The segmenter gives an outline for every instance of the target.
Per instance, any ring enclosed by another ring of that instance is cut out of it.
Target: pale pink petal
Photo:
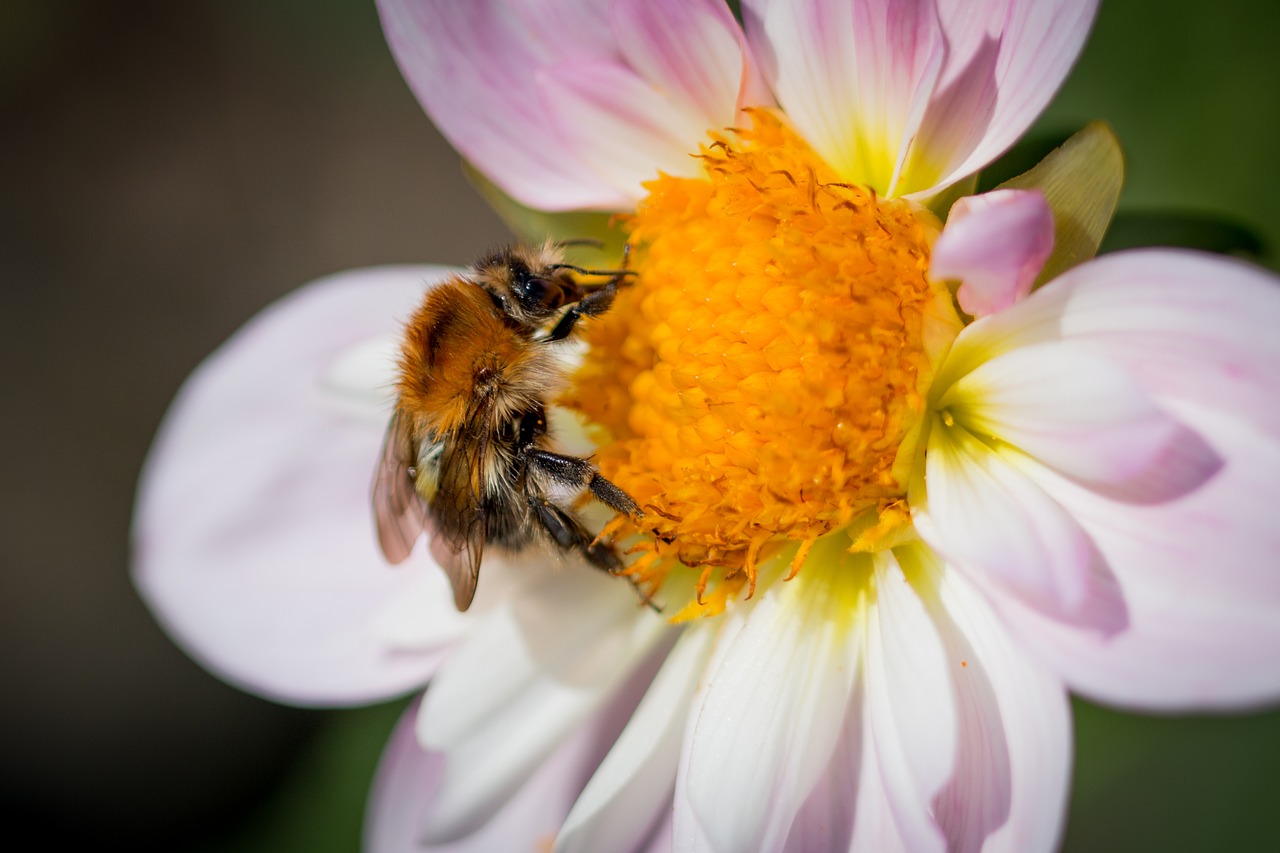
[[[425,752],[417,743],[413,728],[419,705],[415,700],[401,717],[383,751],[369,796],[364,823],[364,849],[370,853],[391,853],[421,849],[421,820],[427,804],[438,789],[443,769],[443,757],[438,753]]]
[[[1000,190],[960,199],[952,206],[944,229],[936,241],[930,260],[930,276],[937,280],[958,280],[962,283],[956,295],[961,308],[974,317],[980,317],[1003,309],[1029,294],[1033,283],[1053,247],[1054,224],[1052,212],[1042,193],[1034,191]]]
[[[424,683],[439,661],[444,643],[461,627],[445,598],[439,568],[421,553],[394,569],[381,557],[374,533],[368,494],[390,404],[388,391],[374,383],[391,379],[391,367],[361,395],[344,388],[351,370],[343,355],[374,341],[393,338],[429,283],[447,274],[438,267],[376,269],[332,277],[303,289],[264,311],[200,366],[181,391],[165,421],[143,471],[133,534],[137,585],[174,640],[203,664],[234,684],[279,700],[304,704],[359,704],[395,695]],[[395,648],[381,628],[394,602],[414,595],[424,608],[417,618],[452,623],[425,648]]]
[[[670,853],[673,849],[673,810],[669,802],[662,814],[658,823],[650,834],[646,844],[640,849],[642,853]]]
[[[613,27],[621,53],[629,65],[656,90],[665,93],[685,110],[701,116],[708,122],[701,131],[723,128],[733,124],[739,106],[766,106],[770,102],[761,98],[764,91],[740,28],[723,0],[615,0],[612,9]],[[696,149],[685,148],[684,155]]]
[[[1095,554],[1087,536],[1070,517],[1002,454],[991,449],[958,424],[950,426],[936,425],[930,434],[926,462],[927,500],[913,500],[915,524],[922,537],[947,558],[979,580],[1001,585],[1036,608],[1066,619],[1077,615],[1087,600]]]
[[[800,134],[847,180],[865,183],[885,195],[892,192],[897,168],[909,145],[940,71],[946,48],[933,6],[907,0],[872,0],[850,4],[847,0],[799,0],[795,2],[769,2],[746,0],[743,4],[749,40],[781,105]]]
[[[623,681],[633,677],[661,637],[670,629],[662,619],[641,605],[629,584],[582,566],[555,567],[532,578],[526,588],[481,620],[442,666],[425,698],[417,725],[420,744],[448,754],[441,792],[433,801],[426,836],[436,843],[463,837],[478,828],[492,811],[514,793],[565,737],[615,692]]]
[[[688,710],[706,662],[713,634],[710,624],[695,624],[680,636],[627,725],[567,817],[556,840],[556,852],[634,849],[660,823],[667,823],[665,835],[669,846],[672,796]]]
[[[777,849],[785,841],[795,815],[827,765],[838,738],[857,670],[858,639],[845,614],[831,614],[834,602],[852,600],[852,595],[841,595],[825,574],[839,574],[833,564],[828,572],[803,573],[789,583],[775,583],[754,602],[724,617],[744,624],[707,676],[711,683],[698,711],[688,764],[688,794],[698,821],[717,850]],[[853,583],[854,571],[841,580]]]
[[[365,822],[365,849],[370,853],[484,853],[509,850],[533,850],[549,843],[634,704],[634,695],[625,695],[581,726],[556,748],[519,789],[497,806],[474,832],[445,843],[431,844],[426,818],[434,799],[440,796],[444,779],[445,755],[422,750],[413,732],[418,708],[412,705],[399,722],[384,752],[372,790]]]
[[[416,96],[443,134],[465,158],[517,201],[538,209],[625,209],[633,199],[616,191],[583,162],[540,96],[535,71],[568,59],[607,59],[616,55],[606,4],[551,0],[532,5],[491,0],[377,0],[384,30],[398,65]],[[600,135],[596,138],[603,147],[624,140]]]
[[[658,90],[632,70],[615,63],[586,60],[562,63],[537,74],[541,97],[565,125],[580,128],[582,133],[592,137],[591,143],[577,147],[573,156],[599,175],[599,180],[627,197],[631,206],[644,194],[640,183],[658,178],[659,170],[679,177],[700,175],[701,164],[693,155],[711,127],[722,127],[723,121],[710,126],[706,117],[671,99],[668,94]]]
[[[1158,402],[1183,400],[1236,414],[1273,436],[1280,436],[1280,334],[1280,295],[1274,275],[1239,261],[1179,250],[1151,249],[1112,254],[1075,267],[1022,302],[965,330],[948,361],[958,364],[986,360],[991,354],[1034,342],[1063,338],[1078,340],[1125,368]]]
[[[1280,694],[1280,529],[1275,519],[1276,485],[1280,476],[1280,444],[1249,426],[1210,408],[1195,410],[1184,405],[1177,414],[1222,452],[1226,460],[1222,469],[1202,487],[1176,499],[1148,506],[1104,498],[1044,469],[1029,471],[1080,522],[1115,573],[1129,613],[1129,627],[1108,637],[1072,629],[1007,602],[997,602],[1026,645],[1079,692],[1099,700],[1152,709],[1217,708],[1274,701]]]
[[[1280,326],[1280,282],[1271,274],[1239,261],[1183,251],[1149,250],[1107,256],[1062,276],[1062,288],[1071,290],[1061,311],[1062,336],[1082,339],[1123,366],[1158,399],[1180,400],[1233,413],[1280,439]]]
[[[516,200],[537,209],[627,209],[644,195],[640,183],[659,173],[688,174],[695,162],[691,157],[708,132],[735,124],[740,106],[767,104],[762,83],[737,24],[720,0],[589,0],[547,0],[534,4],[497,0],[452,3],[445,0],[379,0],[385,31],[403,73],[429,114],[464,157]]]
[[[897,551],[900,562],[912,569],[927,609],[946,647],[948,675],[956,694],[960,736],[956,771],[934,803],[936,818],[947,838],[949,850],[1021,851],[1050,850],[1057,844],[1065,809],[1071,759],[1070,715],[1064,686],[1018,647],[994,611],[961,574],[944,568],[939,558],[918,544]]]
[[[1082,343],[1058,341],[1020,347],[990,359],[950,386],[941,396],[937,405],[967,429],[1017,448],[1065,474],[1108,493],[1148,502],[1168,499],[1201,484],[1218,469],[1222,461],[1203,440],[1150,400],[1142,386],[1116,364]]]
[[[920,598],[888,551],[876,555],[876,605],[868,609],[865,689],[868,732],[866,759],[877,763],[880,781],[894,827],[908,849],[916,851],[943,850],[945,840],[933,816],[932,804],[956,769],[959,741],[956,698],[948,677],[949,661],[941,636]],[[876,782],[864,774],[861,794]],[[861,835],[857,825],[862,819],[861,813],[855,818],[855,834]]]
[[[896,194],[928,195],[988,165],[1028,129],[1062,84],[1081,50],[1096,11],[1096,0],[938,0],[937,7],[947,45],[946,62],[904,167]]]

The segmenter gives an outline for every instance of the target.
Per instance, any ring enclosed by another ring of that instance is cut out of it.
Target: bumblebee
[[[451,582],[457,609],[466,610],[473,600],[485,545],[516,553],[540,541],[566,552],[576,552],[597,568],[614,573],[624,568],[612,545],[597,541],[566,503],[586,490],[606,505],[637,520],[643,514],[635,502],[584,459],[556,452],[547,428],[546,402],[566,380],[556,344],[570,339],[580,318],[605,313],[630,275],[624,264],[619,270],[586,270],[564,262],[563,245],[550,242],[540,246],[517,245],[494,253],[428,291],[405,328],[398,365],[397,398],[375,474],[372,503],[382,552],[391,563],[403,562],[422,533],[428,534],[430,551]],[[583,283],[577,277],[601,279]]]

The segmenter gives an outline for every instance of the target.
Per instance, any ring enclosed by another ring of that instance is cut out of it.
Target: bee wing
[[[375,474],[372,498],[379,543],[385,558],[392,563],[399,563],[407,558],[418,538],[427,527],[427,503],[417,491],[410,470],[415,460],[416,450],[408,419],[401,411],[397,410],[390,421]]]
[[[488,533],[487,490],[487,462],[490,442],[487,431],[483,431],[478,439],[447,442],[441,458],[439,487],[432,505],[435,527],[431,548],[432,554],[444,569],[452,585],[457,609],[464,612],[470,605],[475,593],[484,546]]]

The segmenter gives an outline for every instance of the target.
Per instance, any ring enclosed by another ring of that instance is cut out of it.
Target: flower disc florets
[[[904,517],[906,444],[921,420],[934,356],[959,330],[949,291],[928,279],[929,248],[938,230],[936,218],[910,202],[878,199],[872,190],[845,183],[793,132],[771,113],[756,110],[752,127],[715,135],[701,151],[704,178],[658,177],[630,223],[638,275],[610,312],[586,333],[590,349],[568,402],[609,432],[596,460],[605,475],[631,494],[644,509],[642,556],[632,568],[638,579],[659,586],[673,563],[700,568],[699,596],[716,572],[734,588],[755,583],[757,564],[787,543],[798,543],[791,565],[794,574],[816,539],[859,518]]]

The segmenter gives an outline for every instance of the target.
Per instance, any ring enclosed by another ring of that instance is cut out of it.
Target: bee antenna
[[[591,238],[571,238],[558,241],[553,245],[560,248],[575,246],[592,246],[599,249],[603,249],[605,244],[602,240]]]
[[[581,275],[588,276],[613,277],[620,277],[626,275],[633,275],[637,274],[633,270],[620,269],[598,270],[585,268],[571,264],[565,263],[550,264],[548,268],[553,270],[564,269],[571,270]]]

